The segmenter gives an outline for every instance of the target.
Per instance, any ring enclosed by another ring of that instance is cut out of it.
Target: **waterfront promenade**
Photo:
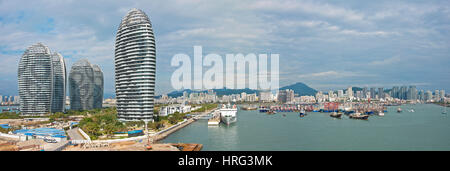
[[[186,120],[181,123],[178,124],[163,130],[156,133],[151,136],[151,139],[155,142],[159,141],[165,138],[171,134],[188,125],[194,122],[199,118],[203,117],[207,115],[216,109],[217,108],[212,108],[214,109],[211,109],[199,114],[197,114],[192,118]]]

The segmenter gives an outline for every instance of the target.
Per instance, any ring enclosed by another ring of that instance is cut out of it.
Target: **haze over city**
[[[138,1],[128,2],[92,1],[47,1],[43,0],[29,1],[12,1],[0,0],[0,46],[0,69],[0,95],[17,95],[17,67],[21,56],[26,48],[37,42],[41,42],[47,45],[54,51],[61,53],[64,57],[68,68],[79,59],[86,58],[100,66],[104,72],[105,84],[105,95],[114,94],[114,43],[119,19],[131,8],[138,7],[147,12],[152,21],[156,42],[157,66],[156,95],[173,91],[170,82],[171,75],[176,68],[170,66],[171,58],[178,53],[186,53],[192,57],[194,45],[203,45],[203,54],[216,53],[223,56],[229,53],[275,53],[280,54],[280,87],[301,81],[318,90],[342,89],[351,86],[383,87],[390,88],[395,85],[416,85],[418,89],[443,89],[449,92],[450,76],[449,62],[450,36],[450,3],[446,1],[389,1],[363,2],[355,1],[335,2],[313,1],[223,1],[219,2],[203,1],[154,1],[150,2]]]

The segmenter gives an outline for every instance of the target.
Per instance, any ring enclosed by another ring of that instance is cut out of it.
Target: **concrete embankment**
[[[196,121],[195,119],[189,119],[178,125],[174,125],[173,128],[171,128],[161,131],[152,136],[154,142],[160,141],[161,140],[165,138],[171,134],[188,125]],[[210,113],[216,109],[211,109],[197,116],[201,117]]]
[[[194,122],[196,120],[192,119],[188,119],[190,120],[185,120],[187,121],[183,123],[168,130],[161,133],[157,134],[153,136],[153,141],[155,142],[159,141],[163,139],[169,135],[188,125]]]

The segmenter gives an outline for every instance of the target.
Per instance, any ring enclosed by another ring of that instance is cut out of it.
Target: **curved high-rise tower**
[[[103,96],[103,92],[104,82],[103,73],[98,65],[93,65],[94,77],[94,92],[93,96],[94,100],[94,108],[102,108]]]
[[[19,64],[18,73],[18,81],[20,101],[20,110],[22,115],[41,115],[46,114],[51,112],[52,83],[52,63],[51,56],[49,48],[44,45],[40,43],[38,43],[26,49],[20,60]]]
[[[115,47],[115,84],[118,116],[119,120],[124,121],[144,120],[151,121],[153,120],[154,91],[155,84],[156,58],[155,41],[151,23],[147,15],[142,11],[138,9],[131,9],[122,20],[117,32]]]
[[[92,66],[87,59],[82,59],[73,64],[70,72],[69,79],[70,106],[71,110],[89,110],[94,108],[94,71]]]
[[[61,54],[57,53],[53,53],[52,55],[53,75],[53,85],[52,104],[51,111],[54,112],[63,112],[65,111],[66,91],[66,69],[65,62]]]

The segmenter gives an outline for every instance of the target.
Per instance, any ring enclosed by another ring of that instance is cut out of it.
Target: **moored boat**
[[[259,112],[264,113],[269,111],[270,110],[266,107],[262,106],[259,107]]]
[[[254,106],[243,106],[239,109],[246,110],[255,110],[258,108]]]
[[[330,117],[339,118],[341,118],[342,114],[343,113],[332,112],[330,115]]]
[[[366,120],[368,119],[369,115],[360,115],[362,114],[358,112],[358,113],[351,114],[350,113],[349,118],[353,119],[357,119]]]
[[[272,110],[270,110],[266,113],[270,115],[272,114],[276,114],[276,111]]]
[[[237,112],[237,108],[236,105],[234,105],[231,107],[229,103],[227,106],[223,105],[223,106],[220,110],[220,118],[221,122],[222,122],[228,125],[237,121],[237,117],[236,116]]]
[[[300,113],[299,114],[300,117],[303,117],[307,115],[307,114],[304,109],[301,109]]]

